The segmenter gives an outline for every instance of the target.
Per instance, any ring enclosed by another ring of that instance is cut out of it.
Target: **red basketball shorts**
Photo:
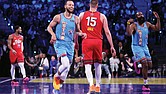
[[[84,64],[89,64],[98,63],[102,63],[102,40],[100,39],[84,39],[82,42],[82,48],[83,58]]]
[[[17,54],[14,54],[11,50],[9,53],[9,56],[11,64],[13,64],[17,62],[17,63],[22,62],[24,62],[24,57],[23,52],[17,52]]]

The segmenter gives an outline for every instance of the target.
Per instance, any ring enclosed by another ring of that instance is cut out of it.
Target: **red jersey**
[[[81,21],[81,28],[82,32],[87,34],[87,39],[102,39],[102,30],[103,24],[100,19],[100,12],[96,12],[86,11],[83,16],[82,20]]]
[[[22,52],[23,40],[23,36],[21,35],[17,36],[14,34],[12,34],[13,38],[11,42],[11,45],[13,49],[17,52],[20,52],[18,51]]]

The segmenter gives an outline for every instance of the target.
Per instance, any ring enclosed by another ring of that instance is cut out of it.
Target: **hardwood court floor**
[[[10,84],[10,79],[8,78],[0,78],[0,94],[86,94],[88,91],[88,84],[86,78],[78,78],[72,79],[68,78],[65,82],[61,89],[58,91],[54,90],[52,84],[52,78],[43,78],[31,79],[31,81],[29,83],[25,84],[22,83],[22,79],[21,78],[17,79],[19,80],[19,84],[18,86],[14,86]],[[151,90],[150,92],[145,91],[144,93],[142,90],[141,90],[143,82],[144,81],[140,78],[113,78],[109,80],[108,78],[102,78],[101,85],[101,93],[99,94],[166,94],[166,78],[149,78],[149,82]]]

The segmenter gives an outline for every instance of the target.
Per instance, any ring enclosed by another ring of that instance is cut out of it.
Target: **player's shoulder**
[[[101,17],[106,17],[103,13],[99,12]]]
[[[85,12],[81,12],[79,15],[79,17],[84,15]]]
[[[55,18],[59,18],[61,15],[62,14],[57,14],[53,17]]]
[[[53,19],[53,21],[58,22],[59,22],[61,18],[61,14],[56,14]]]
[[[23,38],[23,35],[18,35],[22,38]]]
[[[147,21],[145,22],[147,26],[151,25],[151,23]]]
[[[104,14],[99,12],[100,13],[100,17],[102,20],[106,20],[107,19],[105,15]]]
[[[80,18],[77,16],[77,15],[73,14],[76,19]]]
[[[13,38],[13,35],[15,34],[11,34],[10,33],[9,38]]]

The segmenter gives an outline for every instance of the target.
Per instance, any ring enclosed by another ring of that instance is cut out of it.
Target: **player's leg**
[[[15,78],[15,70],[16,64],[11,64],[11,67],[10,71],[12,79],[11,83],[14,84],[18,84],[18,82]]]
[[[94,60],[95,64],[94,63],[95,71],[96,85],[96,87],[95,92],[98,93],[100,92],[100,88],[101,78],[101,71],[102,57],[102,41],[100,39],[96,39],[97,43],[96,41],[94,45],[95,45],[95,46],[93,50],[94,50],[93,53],[94,58],[93,56]]]
[[[24,56],[22,52],[18,53],[18,56],[17,61],[19,66],[21,70],[21,72],[23,76],[23,82],[26,82],[30,80],[28,79],[30,78],[26,77],[26,73],[24,65]]]
[[[17,55],[14,55],[11,50],[9,53],[10,63],[11,63],[11,67],[10,71],[12,79],[11,83],[14,84],[18,84],[18,81],[16,81],[15,76],[15,71],[16,63]]]
[[[150,90],[149,86],[148,85],[148,64],[147,59],[145,59],[141,61],[142,65],[142,73],[144,81],[144,86],[143,84],[142,90]]]
[[[95,91],[95,89],[93,81],[93,76],[91,68],[93,66],[91,66],[93,63],[93,59],[92,58],[93,54],[91,53],[93,53],[91,45],[91,41],[86,39],[87,40],[83,40],[82,45],[82,50],[83,56],[84,54],[83,60],[85,67],[85,71],[86,77],[88,81],[89,85],[89,90],[88,94],[90,94],[90,93]]]
[[[146,59],[142,60],[143,68],[142,69],[144,80],[144,85],[142,89],[143,90],[150,90],[148,83],[148,69],[151,68],[152,68],[152,62],[151,57],[149,51],[147,47],[142,48],[144,49],[144,52]]]
[[[96,87],[95,92],[100,92],[100,88],[101,78],[101,64],[99,63],[95,63],[94,65],[95,69],[95,73],[96,83]]]
[[[66,80],[68,73],[70,69],[70,67],[73,61],[74,53],[74,46],[72,42],[70,44],[69,42],[66,46],[67,48],[66,49],[67,53],[67,57],[68,61],[62,61],[62,58],[61,60],[62,64],[64,62],[67,69],[65,71],[61,73],[61,79],[62,81],[60,82],[64,82]]]
[[[95,91],[95,87],[93,81],[92,67],[92,65],[90,64],[85,64],[85,71],[86,77],[88,81],[89,85],[89,92],[87,93],[91,93]]]
[[[54,75],[54,79],[53,82],[54,89],[59,90],[60,88],[60,84],[66,79],[70,65],[68,57],[65,55],[66,56],[61,56],[61,64],[58,69],[57,73]],[[62,79],[63,79],[63,80],[62,81]]]
[[[61,64],[58,69],[53,78],[53,85],[54,89],[59,90],[60,88],[60,77],[63,71],[64,71],[68,68],[66,66],[68,65],[64,63],[67,62],[68,64],[69,60],[67,57],[67,54],[64,46],[58,41],[57,40],[55,45],[54,43],[54,48],[56,52],[58,60],[58,61],[61,60]]]
[[[18,64],[21,70],[21,72],[23,76],[24,79],[26,76],[26,74],[24,66],[24,62],[18,62]]]
[[[147,79],[148,75],[147,73],[148,71],[148,65],[144,50],[144,48],[139,46],[132,46],[132,50],[134,55],[136,59],[136,61],[140,61],[140,62],[142,65],[142,75],[144,80],[144,84],[142,88],[142,90],[150,90],[147,85],[148,81]]]
[[[68,73],[70,69],[71,64],[72,65],[74,54],[74,47],[73,43],[69,43],[67,46],[67,50],[66,48],[67,52],[67,56],[69,60],[68,64],[67,62],[68,66],[67,64],[67,70],[64,71],[61,75],[61,82],[64,82],[66,80]]]
[[[26,77],[26,73],[24,65],[24,62],[18,62],[18,64],[20,68],[21,72],[23,76],[23,82],[25,82],[25,83],[29,81],[29,79],[30,78]]]
[[[147,58],[148,68],[152,68],[152,63],[151,56],[149,50],[147,46],[145,46],[144,49],[145,57]]]
[[[67,63],[62,65],[65,65],[65,70],[61,72],[61,76],[60,77],[61,81],[61,85],[63,81],[64,82],[66,80],[68,73],[70,69],[71,63],[72,65],[72,60],[67,57],[68,59],[68,61],[64,61],[61,59],[62,64],[63,63]],[[61,66],[60,65],[60,67],[61,67]],[[60,71],[61,71],[61,70],[60,69]]]

